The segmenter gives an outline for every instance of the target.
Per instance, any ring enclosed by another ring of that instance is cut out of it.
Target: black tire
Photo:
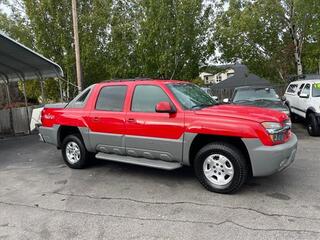
[[[299,123],[300,118],[299,117],[297,114],[293,113],[290,111],[290,116],[292,124],[293,123]]]
[[[309,113],[307,117],[307,129],[310,136],[320,136],[320,123],[318,122],[316,117],[314,113]]]
[[[214,142],[207,145],[200,149],[196,156],[194,160],[194,165],[195,173],[197,177],[200,182],[207,190],[218,193],[232,193],[240,189],[240,188],[245,182],[248,176],[249,171],[247,163],[245,158],[239,149],[232,145],[228,143],[220,142]],[[204,170],[204,163],[207,157],[213,154],[218,154],[227,157],[230,162],[232,163],[233,167],[233,173],[234,171],[233,177],[230,182],[224,185],[219,185],[215,184],[208,179],[205,175]]]
[[[292,123],[298,123],[299,121],[299,116],[291,111],[290,105],[287,103],[286,104],[287,108],[288,107],[290,114],[290,118]]]
[[[63,158],[67,166],[74,169],[81,169],[86,167],[90,158],[91,157],[89,152],[86,149],[83,143],[81,136],[78,134],[73,134],[66,137],[65,137],[62,143],[62,147],[61,149]],[[67,153],[66,149],[69,143],[74,143],[79,147],[80,153],[80,157],[78,161],[74,162],[74,163],[68,160]]]

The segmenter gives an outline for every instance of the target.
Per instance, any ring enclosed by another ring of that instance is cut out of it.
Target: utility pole
[[[83,88],[82,81],[81,65],[80,58],[79,36],[78,33],[78,25],[77,8],[77,4],[76,0],[72,0],[72,11],[73,23],[74,41],[75,52],[76,62],[76,69],[77,81],[78,91],[81,92]]]

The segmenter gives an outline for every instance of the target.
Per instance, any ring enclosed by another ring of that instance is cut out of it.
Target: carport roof
[[[29,80],[43,78],[41,79],[52,77],[63,77],[63,72],[61,67],[57,64],[46,58],[9,37],[4,34],[5,33],[0,32],[0,80],[8,80],[9,82],[21,80]]]

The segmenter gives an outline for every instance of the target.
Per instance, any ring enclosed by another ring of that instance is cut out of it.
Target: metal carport
[[[8,104],[11,105],[10,93],[9,88],[9,83],[14,82],[21,81],[23,85],[23,92],[25,103],[26,110],[27,114],[27,121],[29,126],[29,116],[27,108],[28,106],[26,93],[25,86],[25,81],[30,80],[38,80],[40,84],[41,92],[43,101],[45,99],[45,95],[43,85],[43,81],[48,78],[58,78],[60,87],[60,95],[62,100],[62,93],[60,79],[62,79],[64,75],[62,69],[59,65],[48,59],[36,52],[5,35],[4,33],[0,32],[0,83],[4,83],[6,87],[7,91]],[[11,121],[12,116],[11,112],[10,121]]]

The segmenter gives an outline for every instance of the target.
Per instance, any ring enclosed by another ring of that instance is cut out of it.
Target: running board
[[[182,167],[181,163],[175,162],[169,162],[158,160],[152,160],[144,158],[137,158],[129,156],[123,156],[114,154],[110,154],[99,152],[94,156],[98,159],[112,161],[137,165],[155,168],[166,170],[173,170]]]

